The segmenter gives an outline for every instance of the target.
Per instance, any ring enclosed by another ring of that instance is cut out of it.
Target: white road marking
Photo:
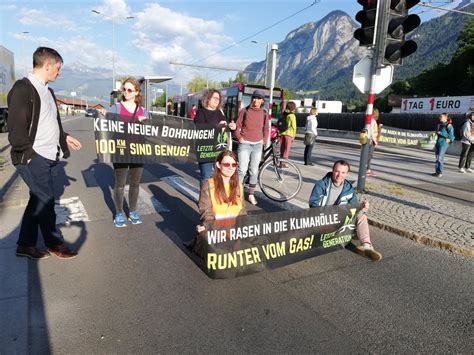
[[[199,195],[199,191],[197,187],[185,180],[179,175],[173,175],[162,178],[163,182],[164,181],[174,188],[194,201],[198,202]],[[304,209],[308,208],[308,203],[304,201],[299,200],[295,198],[289,201],[283,202],[279,202],[272,200],[267,197],[260,191],[256,191],[256,196],[258,200],[264,200],[268,202],[286,210],[295,210]]]
[[[83,204],[78,197],[70,197],[72,198],[62,199],[58,201],[55,201],[56,224],[66,225],[72,222],[90,221],[86,210]]]
[[[160,202],[150,193],[145,190],[141,187],[139,189],[139,194],[137,204],[137,210],[140,215],[146,215],[155,213],[160,212],[170,212],[170,210]],[[124,186],[124,196],[127,197],[129,190],[129,185]]]
[[[172,175],[170,176],[164,177],[160,180],[164,181],[186,196],[193,200],[197,202],[199,198],[199,190],[197,187],[183,179],[181,176],[177,175]]]

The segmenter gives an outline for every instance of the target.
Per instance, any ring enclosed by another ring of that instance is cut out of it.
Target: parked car
[[[94,118],[98,117],[99,112],[98,111],[97,109],[93,108],[88,108],[90,109],[86,109],[85,113],[85,117],[90,117]]]

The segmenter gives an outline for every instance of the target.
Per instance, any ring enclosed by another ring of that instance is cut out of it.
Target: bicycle
[[[271,145],[264,149],[263,154],[263,158],[259,165],[258,182],[262,192],[269,198],[275,201],[282,202],[288,201],[296,196],[300,190],[302,185],[302,176],[300,171],[296,165],[290,161],[279,156],[279,135],[277,130],[272,138],[271,138]]]

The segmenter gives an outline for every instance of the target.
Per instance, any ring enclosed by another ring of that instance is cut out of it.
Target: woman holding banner
[[[203,183],[198,204],[200,213],[201,222],[205,222],[236,218],[237,216],[246,214],[244,199],[243,186],[239,181],[237,167],[237,157],[235,153],[229,150],[225,150],[219,154],[216,159],[213,176]],[[199,236],[186,245],[194,248],[195,252],[200,256],[202,249],[202,237]],[[196,229],[199,234],[204,233],[206,229],[203,224],[199,224]]]
[[[116,210],[116,214],[114,218],[114,223],[116,227],[124,227],[128,224],[123,210],[124,194],[124,189],[127,178],[129,175],[129,214],[128,219],[133,224],[138,224],[142,223],[141,219],[136,209],[138,200],[140,180],[143,172],[143,164],[129,163],[113,163],[115,175],[114,202]],[[148,112],[141,106],[142,98],[140,84],[135,78],[128,78],[122,83],[121,96],[121,102],[111,106],[108,110],[109,113],[116,114],[117,119],[126,122],[140,123],[148,118]]]
[[[217,128],[226,127],[227,125],[227,120],[221,108],[222,97],[219,91],[215,89],[209,89],[205,94],[202,102],[203,106],[197,110],[194,120],[195,124],[208,124]],[[212,162],[199,163],[200,175],[200,187],[202,187],[204,182],[212,176],[214,163]],[[233,130],[235,129],[235,122],[230,122],[228,126]]]

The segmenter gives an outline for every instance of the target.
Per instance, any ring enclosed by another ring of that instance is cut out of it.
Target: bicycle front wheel
[[[285,159],[279,159],[277,165],[274,164],[274,159],[270,159],[262,166],[259,172],[259,185],[263,193],[269,198],[276,201],[283,202],[289,200],[297,195],[301,188],[302,182],[302,177],[299,170],[295,164]]]

